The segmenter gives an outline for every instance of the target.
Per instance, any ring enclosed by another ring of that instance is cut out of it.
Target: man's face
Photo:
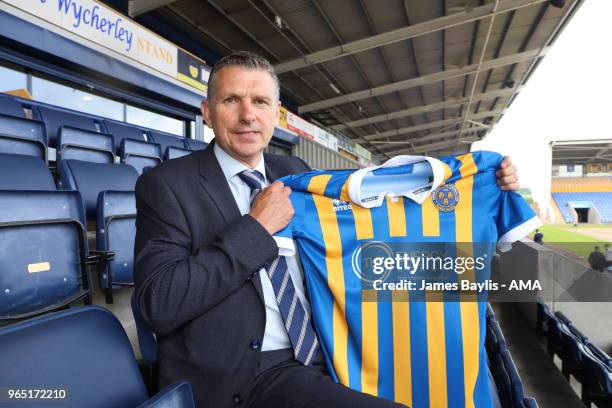
[[[212,128],[215,134],[216,143],[227,153],[251,167],[255,167],[259,161],[262,153],[270,140],[274,129],[278,122],[279,114],[279,105],[274,81],[267,71],[249,70],[238,67],[231,66],[224,68],[217,72],[215,79],[213,101],[202,101],[202,112],[208,126]]]

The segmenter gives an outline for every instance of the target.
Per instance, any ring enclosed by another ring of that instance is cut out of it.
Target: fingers
[[[505,168],[500,166],[501,168],[496,171],[496,175],[499,177],[503,177],[512,175],[516,174],[517,170],[515,166],[512,164],[508,165],[507,164]],[[502,166],[503,166],[504,162],[502,162]]]
[[[520,184],[518,183],[509,183],[511,184],[501,185],[500,188],[501,190],[508,191],[515,191],[519,189],[520,188]]]

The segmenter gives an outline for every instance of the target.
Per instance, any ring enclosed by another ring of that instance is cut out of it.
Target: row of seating
[[[555,193],[560,192],[612,192],[612,177],[597,176],[595,177],[553,177],[551,183],[551,192]]]
[[[506,345],[505,339],[498,321],[496,320],[494,312],[490,304],[487,304],[486,335],[485,345],[490,369],[497,388],[497,391],[502,408],[538,408],[535,398],[524,396],[523,384],[513,359]]]
[[[56,161],[72,159],[102,163],[115,163],[117,156],[121,163],[131,164],[141,174],[144,168],[157,165],[162,161],[180,157],[205,148],[206,143],[128,124],[101,118],[97,118],[55,107],[32,105],[29,118],[25,115],[24,102],[14,97],[0,96],[0,152],[35,156],[48,163],[48,148],[56,148]]]
[[[596,208],[601,217],[601,222],[606,223],[612,222],[612,192],[578,192],[576,193],[552,193],[552,196],[561,212],[566,222],[571,224],[572,220],[572,216],[570,208],[573,203],[580,202],[588,204],[588,206]]]
[[[590,408],[592,403],[601,408],[608,408],[612,406],[612,358],[596,345],[590,342],[588,338],[560,311],[554,313],[546,304],[538,302],[538,332],[542,335],[546,335],[548,352],[553,359],[556,354],[561,361],[561,369],[568,382],[571,376],[581,383],[581,397],[584,404]]]

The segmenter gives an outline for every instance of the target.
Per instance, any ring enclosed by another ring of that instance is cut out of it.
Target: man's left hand
[[[504,190],[515,191],[519,189],[518,176],[516,173],[516,167],[512,163],[510,156],[505,156],[501,163],[500,167],[496,172],[497,178],[497,182],[501,189]]]

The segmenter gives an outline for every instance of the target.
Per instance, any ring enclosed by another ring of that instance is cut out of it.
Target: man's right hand
[[[294,214],[294,210],[291,202],[289,198],[291,191],[290,187],[285,187],[282,182],[276,181],[269,186],[263,189],[254,202],[249,213],[254,218],[272,235],[279,231],[288,225]]]

